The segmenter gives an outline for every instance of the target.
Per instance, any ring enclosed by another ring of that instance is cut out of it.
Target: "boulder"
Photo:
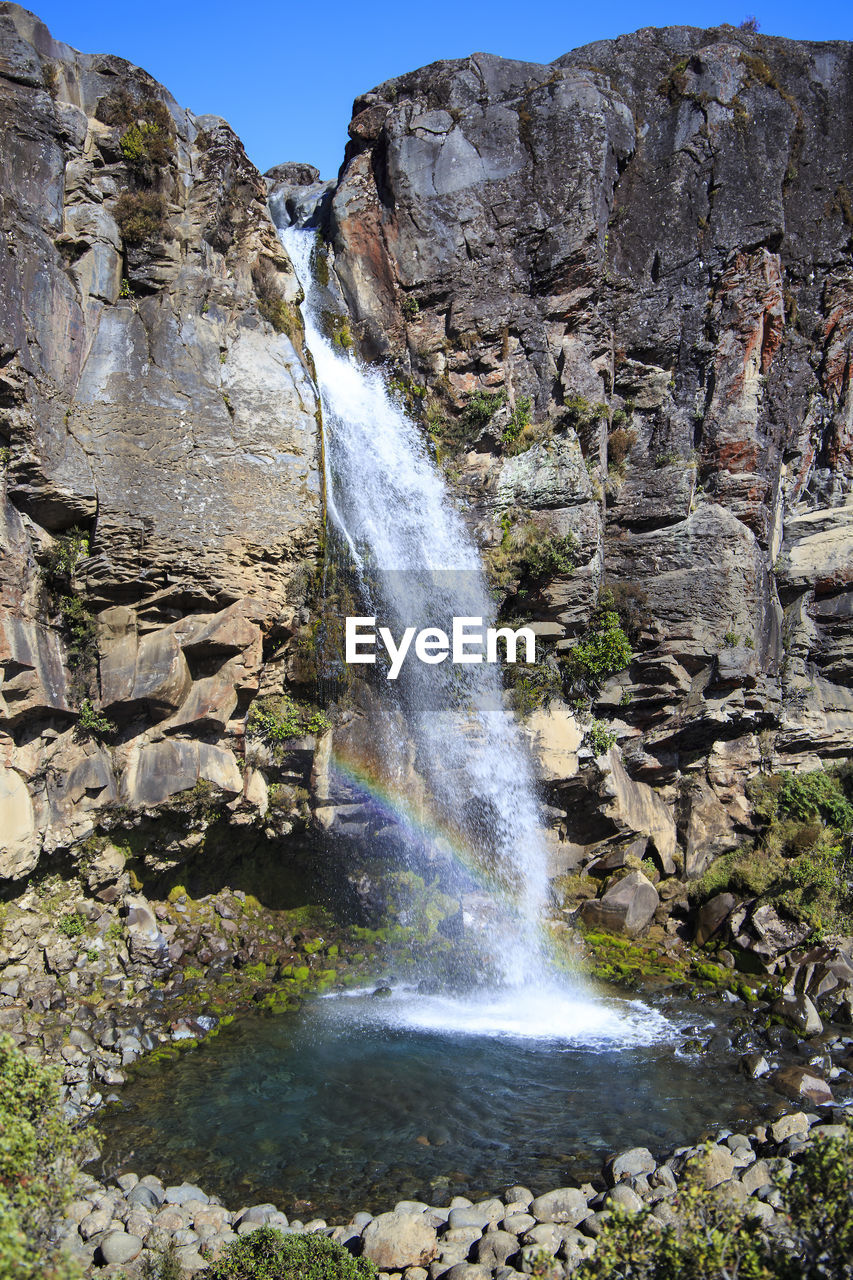
[[[697,917],[695,937],[694,941],[697,946],[704,946],[707,941],[718,932],[735,907],[737,900],[733,894],[727,892],[718,894],[708,900],[700,909]]]
[[[834,1100],[832,1091],[828,1083],[812,1069],[805,1067],[787,1067],[775,1071],[770,1078],[774,1088],[785,1096],[795,1101],[806,1101],[816,1105],[830,1105]]]
[[[422,1214],[389,1212],[378,1215],[365,1227],[363,1235],[363,1254],[382,1271],[393,1271],[412,1266],[426,1267],[436,1255],[438,1248],[438,1239],[436,1231]]]
[[[779,1144],[791,1136],[808,1134],[809,1128],[809,1119],[803,1112],[794,1112],[780,1117],[771,1123],[769,1130],[773,1142]]]
[[[642,872],[634,870],[608,889],[602,898],[585,901],[580,909],[583,922],[593,928],[598,927],[633,936],[640,934],[651,922],[660,901],[657,890]]]
[[[822,1021],[811,999],[802,992],[784,995],[774,1003],[773,1010],[780,1015],[802,1035],[808,1037],[819,1034],[823,1028]]]
[[[100,1243],[99,1250],[103,1264],[126,1264],[132,1262],[140,1253],[143,1247],[143,1242],[139,1237],[120,1231],[113,1230],[107,1233]]]
[[[125,897],[125,904],[128,910],[126,925],[126,934],[128,947],[132,959],[160,967],[168,963],[168,942],[160,930],[155,915],[147,900],[140,896],[130,896]],[[170,1188],[173,1193],[179,1191],[179,1188]]]
[[[530,1213],[541,1222],[566,1223],[575,1226],[590,1214],[586,1198],[579,1189],[567,1187],[556,1189],[534,1199],[530,1206]]]
[[[607,1192],[606,1203],[609,1209],[618,1209],[624,1212],[633,1214],[639,1212],[644,1207],[643,1200],[627,1183],[620,1183]]]
[[[653,1173],[656,1167],[656,1162],[649,1149],[638,1147],[623,1152],[609,1160],[604,1167],[604,1175],[608,1185],[613,1186],[622,1181],[640,1175]]]
[[[516,1254],[519,1249],[519,1242],[516,1235],[506,1230],[489,1230],[475,1245],[476,1259],[478,1263],[490,1269],[505,1265],[508,1259]]]
[[[474,1204],[451,1209],[448,1218],[449,1228],[459,1228],[476,1227],[482,1229],[491,1224],[496,1224],[504,1215],[505,1207],[502,1201],[496,1198]]]
[[[735,1156],[727,1147],[720,1145],[712,1145],[698,1155],[692,1163],[692,1167],[696,1168],[706,1189],[711,1189],[730,1180],[733,1176],[735,1168]]]

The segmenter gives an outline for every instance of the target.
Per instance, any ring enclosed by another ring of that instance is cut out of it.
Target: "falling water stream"
[[[500,668],[495,664],[423,664],[413,654],[396,680],[380,679],[382,700],[399,716],[386,718],[401,729],[387,736],[381,765],[385,793],[396,798],[398,810],[411,790],[410,760],[414,748],[418,778],[423,780],[420,827],[445,869],[445,880],[477,886],[485,897],[489,928],[482,931],[493,968],[503,985],[541,984],[545,963],[539,930],[547,892],[546,865],[531,774],[517,728],[502,703]],[[288,228],[281,234],[306,294],[303,306],[307,345],[313,357],[322,404],[328,512],[341,544],[353,560],[365,609],[399,637],[406,626],[440,628],[449,636],[454,617],[481,618],[490,626],[494,613],[476,549],[416,426],[388,391],[380,370],[366,368],[321,333],[310,262],[316,237],[309,231]]]
[[[517,1035],[562,1032],[568,1039],[593,1033],[625,1034],[619,1017],[574,984],[558,978],[549,958],[543,927],[547,898],[547,861],[532,773],[521,735],[503,700],[499,663],[425,664],[412,657],[397,680],[378,680],[392,733],[383,733],[383,791],[405,812],[412,787],[412,750],[421,783],[419,833],[443,868],[443,881],[455,890],[478,889],[479,910],[468,924],[476,933],[487,979],[473,997],[459,992],[427,997],[421,992],[397,1007],[402,1024],[479,1028],[486,1034],[506,1029]],[[380,369],[366,367],[323,332],[324,287],[316,283],[311,263],[317,240],[313,231],[288,226],[280,233],[305,294],[302,312],[322,405],[327,508],[341,548],[356,570],[364,609],[399,637],[405,626],[438,627],[450,635],[454,617],[480,618],[491,626],[495,612],[476,547],[418,428],[389,389]],[[658,1020],[649,1015],[649,1037],[660,1035]]]

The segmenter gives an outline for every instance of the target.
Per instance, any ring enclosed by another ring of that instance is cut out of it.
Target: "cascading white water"
[[[673,1031],[665,1017],[640,1002],[594,998],[555,969],[544,944],[543,919],[547,902],[546,855],[531,770],[519,730],[504,705],[498,665],[426,665],[409,662],[405,678],[382,682],[391,747],[384,749],[383,767],[391,791],[403,792],[412,779],[403,766],[414,743],[416,771],[429,790],[431,850],[444,865],[445,875],[462,890],[481,888],[479,916],[465,923],[478,930],[478,950],[491,960],[487,983],[477,994],[397,989],[391,1001],[352,1000],[363,1022],[387,1022],[414,1032],[507,1036],[578,1044],[634,1046],[669,1038]],[[380,371],[363,367],[322,333],[311,263],[316,233],[287,226],[280,233],[306,295],[302,310],[322,404],[328,513],[357,573],[363,600],[399,636],[404,625],[437,626],[449,633],[453,616],[492,618],[494,610],[475,545],[449,494],[418,428],[389,393]],[[393,725],[405,726],[394,738]]]
[[[303,311],[307,345],[314,360],[323,413],[328,513],[353,557],[370,608],[399,635],[405,625],[436,626],[450,632],[452,617],[478,617],[490,624],[494,613],[476,548],[427,449],[421,432],[389,393],[379,371],[366,368],[334,345],[320,329],[311,263],[315,234],[289,227],[281,234],[306,295]],[[425,666],[412,657],[405,674],[382,693],[402,708],[408,738],[416,744],[418,773],[428,781],[437,844],[446,846],[487,898],[489,950],[495,966],[506,984],[541,982],[546,965],[539,931],[547,893],[546,862],[532,777],[518,729],[502,703],[500,667],[494,664]],[[406,744],[396,743],[399,759],[406,756]],[[395,760],[387,760],[388,777],[394,776]]]

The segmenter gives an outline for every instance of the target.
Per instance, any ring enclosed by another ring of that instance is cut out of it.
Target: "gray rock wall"
[[[527,608],[559,652],[583,631],[603,584],[634,593],[642,625],[628,674],[606,687],[594,712],[611,721],[631,776],[654,784],[679,814],[691,875],[750,827],[741,787],[759,767],[801,766],[849,754],[853,736],[850,606],[853,601],[853,398],[851,394],[851,103],[853,52],[849,44],[793,42],[727,27],[647,30],[575,51],[545,67],[484,56],[439,63],[381,85],[355,102],[345,167],[332,198],[330,225],[336,267],[366,355],[383,357],[419,390],[425,421],[446,454],[447,422],[458,424],[473,391],[503,391],[508,403],[489,428],[454,453],[448,471],[488,553],[502,544],[507,513],[519,512],[540,535],[575,535],[578,562],[574,574],[543,583]],[[525,453],[501,445],[501,429],[524,396],[532,401],[533,441]],[[585,840],[576,784],[552,785],[568,843]],[[595,792],[599,770],[583,774]]]
[[[107,807],[145,808],[206,781],[231,804],[264,802],[242,760],[243,720],[264,671],[264,650],[286,645],[318,551],[322,512],[316,399],[302,344],[298,285],[269,216],[265,184],[225,121],[188,114],[143,71],[114,57],[86,56],[54,41],[40,21],[15,5],[0,4],[0,104],[3,158],[0,351],[0,442],[3,446],[0,582],[0,875],[21,876],[34,868],[42,852],[68,847],[89,834]],[[82,731],[78,715],[84,698],[118,727],[107,744]],[[75,607],[89,637],[85,673],[72,675]],[[72,528],[87,536],[75,563],[49,568]],[[132,150],[156,135],[166,152],[152,165]],[[154,226],[132,225],[147,199]]]

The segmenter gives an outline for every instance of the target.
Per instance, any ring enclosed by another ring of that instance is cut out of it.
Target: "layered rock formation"
[[[1,875],[20,878],[52,851],[68,849],[89,835],[108,810],[152,808],[203,781],[233,806],[264,807],[264,786],[253,788],[242,758],[243,722],[264,668],[264,651],[287,642],[317,553],[321,522],[317,404],[302,345],[297,283],[269,216],[264,182],[224,120],[189,115],[144,72],[114,57],[84,56],[54,41],[41,23],[14,4],[0,5],[0,82],[4,159],[0,413],[3,459],[0,739]],[[108,744],[88,730],[101,716],[117,727]]]
[[[743,785],[758,770],[845,756],[853,739],[851,680],[853,220],[849,187],[852,49],[767,38],[732,28],[648,30],[578,50],[545,67],[478,55],[400,76],[357,100],[339,181],[323,185],[311,165],[279,165],[264,182],[223,120],[186,114],[147,74],[115,58],[83,55],[55,42],[32,14],[2,2],[0,87],[6,167],[0,407],[4,465],[0,718],[3,875],[18,879],[111,826],[169,814],[174,797],[199,793],[225,821],[282,842],[295,826],[334,827],[337,796],[329,782],[327,740],[305,801],[315,739],[306,732],[283,770],[267,749],[244,750],[245,715],[256,694],[280,692],[284,678],[311,680],[308,584],[321,552],[318,404],[302,342],[298,286],[268,210],[319,226],[329,244],[328,265],[363,357],[386,362],[438,444],[449,478],[493,563],[515,535],[571,547],[573,571],[553,567],[520,602],[512,565],[501,581],[512,608],[531,618],[555,662],[584,634],[603,587],[617,592],[634,619],[634,661],[596,693],[594,709],[620,743],[597,761],[572,708],[557,697],[532,713],[528,725],[553,817],[555,867],[634,868],[625,914],[641,928],[656,912],[649,882],[630,859],[651,853],[662,877],[694,877],[752,828]],[[161,849],[174,863],[200,845],[196,836]],[[282,821],[266,818],[268,781],[277,781]],[[472,396],[495,395],[484,422],[471,419]]]

